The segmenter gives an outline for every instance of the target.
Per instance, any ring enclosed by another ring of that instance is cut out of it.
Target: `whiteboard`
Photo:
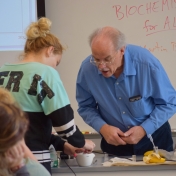
[[[75,115],[76,122],[81,130],[92,130],[92,128],[85,124],[77,112],[78,107],[75,96],[76,88],[76,79],[81,62],[88,56],[91,52],[88,42],[88,37],[96,28],[106,26],[112,26],[117,28],[123,32],[126,35],[127,43],[139,45],[148,49],[161,61],[174,87],[176,88],[176,1],[172,0],[99,0],[45,0],[46,15],[52,22],[52,32],[58,36],[63,44],[69,48],[64,52],[61,63],[57,69],[60,74],[65,87],[68,93]],[[176,128],[176,115],[175,115],[169,120],[172,128]]]

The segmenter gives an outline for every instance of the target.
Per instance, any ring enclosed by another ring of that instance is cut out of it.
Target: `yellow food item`
[[[144,156],[147,156],[153,153],[155,151],[151,150],[146,152],[145,151]]]
[[[165,162],[165,158],[159,158],[161,159],[155,158],[151,158],[149,162],[152,163],[164,163]]]
[[[144,156],[147,156],[155,152],[152,150],[151,150],[146,152],[145,151]],[[159,155],[162,156],[162,155],[159,151]]]
[[[165,158],[162,158],[159,154],[155,153],[152,151],[153,152],[149,151],[145,153],[143,159],[143,160],[146,164],[153,163],[164,163],[165,162]]]

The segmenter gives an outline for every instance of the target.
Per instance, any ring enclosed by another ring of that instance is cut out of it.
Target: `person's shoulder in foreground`
[[[30,176],[50,176],[50,174],[44,167],[44,166],[39,163],[35,161],[30,159],[31,158],[27,158],[26,161],[26,167],[28,171],[30,174]]]

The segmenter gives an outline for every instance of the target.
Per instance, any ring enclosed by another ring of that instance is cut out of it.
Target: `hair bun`
[[[45,37],[49,32],[50,34],[51,21],[47,18],[43,17],[39,19],[38,22],[35,22],[31,23],[31,24],[28,29],[26,33],[27,39],[35,39],[39,37]]]

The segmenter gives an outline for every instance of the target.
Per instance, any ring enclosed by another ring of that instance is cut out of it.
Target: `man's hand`
[[[135,126],[133,127],[126,132],[124,133],[125,137],[121,137],[123,141],[124,141],[129,144],[137,144],[146,134],[145,130],[140,126]]]
[[[105,124],[105,125],[102,126],[100,130],[100,132],[103,136],[108,144],[111,144],[116,146],[121,145],[126,145],[126,141],[122,139],[124,138],[121,137],[125,137],[124,134],[119,128]]]

